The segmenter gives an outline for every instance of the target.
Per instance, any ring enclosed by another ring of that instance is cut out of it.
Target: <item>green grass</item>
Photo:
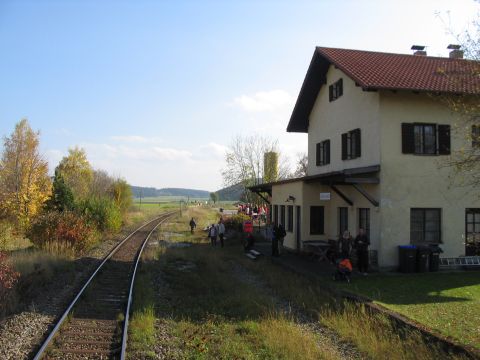
[[[193,235],[187,233],[180,241],[189,241],[193,245],[188,248],[161,248],[156,250],[151,248],[145,254],[140,277],[142,282],[150,282],[150,286],[142,286],[142,288],[155,288],[153,280],[160,273],[167,286],[159,291],[160,296],[155,305],[157,322],[161,323],[173,337],[163,341],[161,337],[156,342],[169,349],[170,358],[202,359],[297,359],[300,353],[303,359],[328,359],[339,358],[334,348],[318,346],[315,334],[305,331],[295,324],[294,320],[274,311],[272,297],[253,286],[239,281],[232,273],[232,251],[236,254],[239,250],[237,242],[222,249],[218,248],[212,249],[208,244],[205,233],[198,231]],[[138,303],[135,299],[152,298],[136,292],[134,302],[137,324],[143,323],[132,331],[138,334],[130,338],[132,353],[131,358],[154,356],[147,354],[151,346],[149,342],[144,340],[152,327],[145,328],[145,323],[151,324],[142,317],[143,309],[152,307],[152,303],[145,304]],[[182,217],[178,217],[161,230],[172,232],[184,231],[189,219],[193,216],[202,224],[218,220],[218,214],[208,209],[190,208]]]
[[[367,278],[357,278],[350,285],[340,284],[341,288],[369,297],[375,302],[395,311],[428,327],[446,336],[450,336],[462,343],[480,348],[480,330],[477,326],[480,322],[480,272],[476,271],[466,272],[409,274],[400,275],[373,274]]]

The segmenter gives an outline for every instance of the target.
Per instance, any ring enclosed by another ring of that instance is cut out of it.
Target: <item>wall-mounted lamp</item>
[[[285,202],[291,202],[289,201],[294,202],[295,202],[295,198],[296,199],[294,196],[290,195],[289,195]]]

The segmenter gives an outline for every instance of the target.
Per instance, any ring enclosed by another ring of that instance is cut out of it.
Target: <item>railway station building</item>
[[[370,248],[378,256],[378,265],[382,268],[396,267],[398,263],[398,246],[410,244],[439,244],[446,257],[456,257],[475,254],[480,238],[480,202],[478,189],[456,186],[452,183],[450,167],[444,166],[455,152],[463,148],[480,147],[477,139],[479,128],[472,125],[472,139],[467,137],[455,128],[460,114],[452,111],[442,100],[445,96],[456,95],[478,103],[480,93],[479,62],[463,59],[461,51],[455,46],[449,57],[431,57],[421,50],[412,55],[317,47],[314,53],[294,109],[287,127],[287,132],[308,132],[308,169],[305,177],[252,186],[251,191],[270,195],[273,221],[284,224],[287,234],[283,244],[291,250],[302,251],[304,241],[337,239],[346,228],[355,236],[359,228],[365,229],[371,240]]]

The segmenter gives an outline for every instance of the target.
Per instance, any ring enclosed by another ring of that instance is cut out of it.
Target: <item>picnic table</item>
[[[303,241],[303,245],[305,252],[306,252],[312,255],[312,257],[318,257],[318,261],[329,261],[328,254],[328,253],[331,248],[331,244],[326,241],[318,240],[311,240],[307,241]]]

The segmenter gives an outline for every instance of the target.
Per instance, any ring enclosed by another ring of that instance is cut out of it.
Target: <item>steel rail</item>
[[[107,255],[85,283],[81,289],[77,294],[74,299],[69,305],[61,317],[57,322],[55,326],[48,336],[45,340],[33,359],[34,360],[40,360],[51,341],[57,333],[74,306],[77,302],[85,290],[89,285],[103,266],[119,249],[123,244],[127,241],[136,233],[143,228],[152,223],[158,220],[166,215],[171,216],[176,212],[171,212],[169,213],[160,215],[154,219],[145,223],[139,227],[131,233],[124,239],[113,248]]]
[[[168,215],[155,226],[150,232],[144,241],[139,251],[135,262],[134,271],[133,271],[130,285],[130,289],[127,304],[127,308],[125,314],[123,330],[122,341],[120,360],[125,360],[126,356],[126,352],[128,335],[128,326],[130,311],[133,295],[133,291],[136,274],[139,263],[144,249],[149,239],[152,234],[157,228],[159,226],[171,217],[174,213]]]

